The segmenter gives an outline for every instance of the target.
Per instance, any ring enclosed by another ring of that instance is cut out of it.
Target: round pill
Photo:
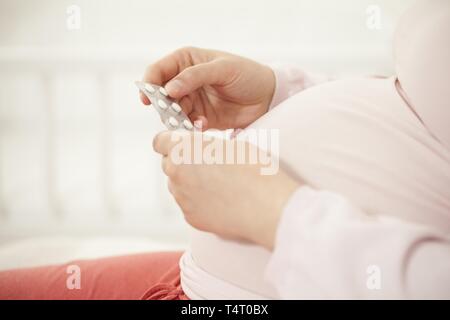
[[[144,86],[145,90],[146,90],[151,93],[154,93],[155,91],[155,90],[149,83],[145,83]]]
[[[167,103],[166,105],[165,101],[161,100],[158,100],[158,104],[161,109],[167,109]]]
[[[159,88],[160,93],[164,95],[164,96],[168,96],[168,94],[164,88],[162,87]]]
[[[174,117],[170,117],[168,121],[171,126],[176,127],[177,127],[179,123],[178,122]]]
[[[180,104],[179,106],[177,103],[173,103],[172,102],[171,107],[176,113],[179,113],[181,110]]]
[[[186,129],[191,130],[193,127],[192,123],[188,120],[186,118],[184,121],[183,119],[183,124]]]

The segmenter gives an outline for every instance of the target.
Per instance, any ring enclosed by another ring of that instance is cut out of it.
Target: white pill
[[[164,88],[162,87],[159,88],[160,93],[164,95],[164,96],[168,96],[168,94]]]
[[[172,102],[171,107],[176,113],[179,113],[181,110],[180,104],[179,106],[177,103],[173,103]]]
[[[170,117],[168,121],[171,126],[176,127],[177,127],[179,123],[178,122],[174,117]]]
[[[149,83],[145,83],[144,86],[145,90],[146,90],[151,93],[154,93],[155,91],[155,90]]]
[[[183,124],[186,129],[191,130],[193,127],[192,123],[188,120],[186,118],[184,121],[183,119]]]
[[[167,109],[167,103],[166,105],[165,101],[161,100],[158,100],[158,104],[160,108],[164,110]]]

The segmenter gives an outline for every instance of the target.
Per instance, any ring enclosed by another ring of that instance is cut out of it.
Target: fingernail
[[[195,120],[194,123],[194,127],[199,130],[201,131],[203,127],[203,121],[201,120]]]
[[[182,90],[183,84],[182,80],[176,79],[175,80],[168,82],[165,87],[166,91],[172,96],[175,94],[179,93]]]

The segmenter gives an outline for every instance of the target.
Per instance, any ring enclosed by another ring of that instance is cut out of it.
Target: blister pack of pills
[[[159,113],[161,120],[168,129],[171,130],[183,129],[193,131],[194,127],[192,123],[187,116],[183,111],[180,105],[171,99],[168,95],[166,91],[163,87],[153,84],[147,83],[140,81],[136,81],[135,84],[143,94],[147,96],[154,108]]]

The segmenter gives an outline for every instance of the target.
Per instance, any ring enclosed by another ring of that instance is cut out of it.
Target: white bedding
[[[63,263],[76,259],[89,259],[108,256],[132,254],[137,253],[157,251],[184,250],[188,245],[184,243],[172,243],[155,241],[148,238],[118,237],[94,237],[88,238],[55,236],[53,237],[47,237],[31,238],[20,240],[7,242],[0,245],[0,270]]]

